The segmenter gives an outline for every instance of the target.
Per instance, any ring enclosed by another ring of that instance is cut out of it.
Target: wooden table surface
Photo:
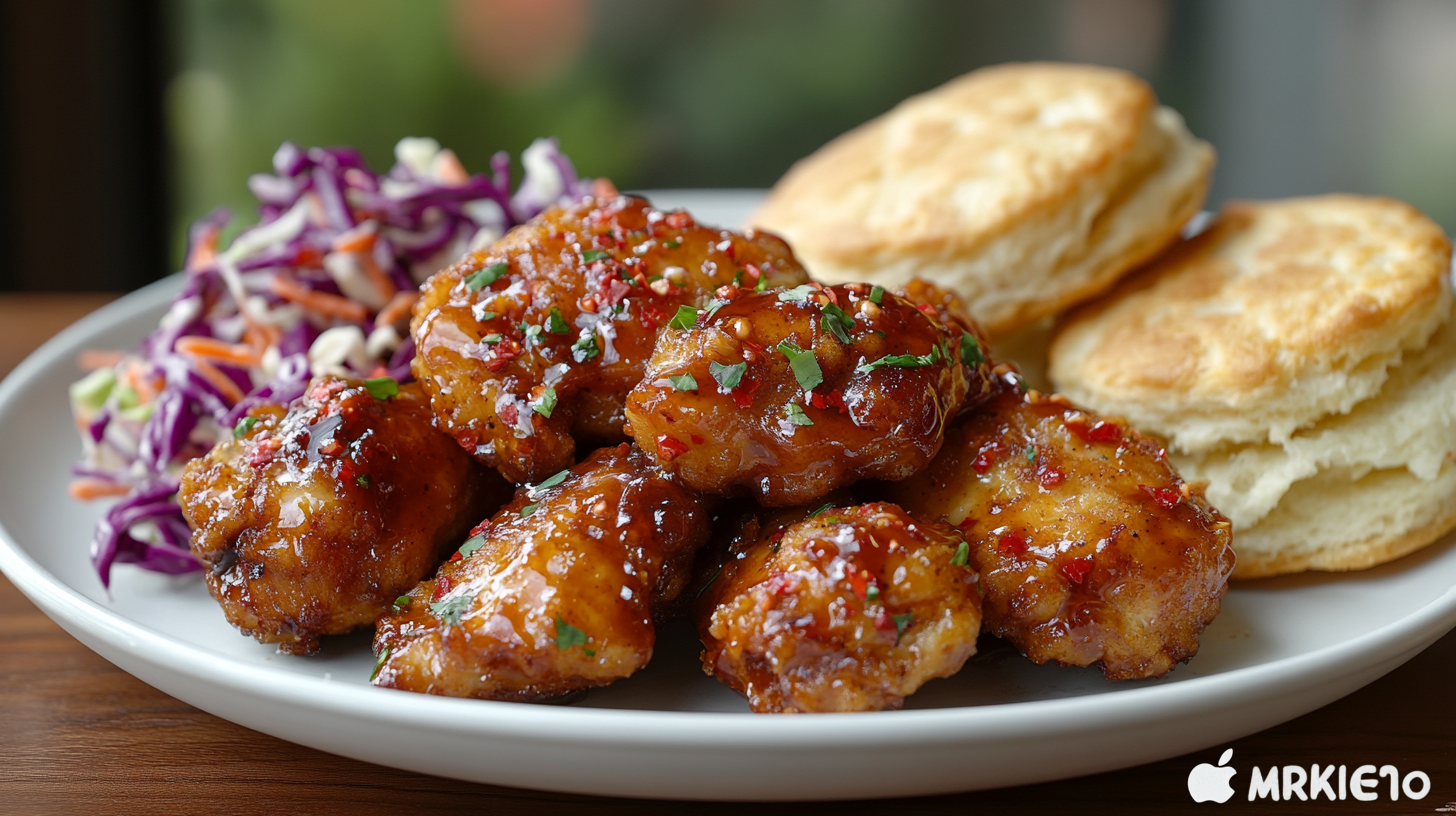
[[[163,694],[119,670],[62,631],[4,579],[0,577],[0,813],[337,813],[341,814],[466,813],[739,813],[743,805],[641,801],[580,797],[466,783],[380,767],[303,748],[227,722]],[[1223,747],[1234,748],[1234,766],[1373,764],[1427,772],[1433,788],[1421,801],[1390,802],[1382,781],[1380,801],[1245,802],[1247,770],[1240,771],[1236,796],[1222,808],[1246,812],[1415,813],[1456,812],[1456,637],[1455,633],[1372,685],[1309,715],[1219,748],[1119,772],[1027,787],[918,799],[788,806],[752,805],[754,811],[917,813],[1166,813],[1214,806],[1192,804],[1184,780],[1197,762],[1215,762]],[[0,295],[0,375],[6,372],[44,339],[109,298],[104,295]]]

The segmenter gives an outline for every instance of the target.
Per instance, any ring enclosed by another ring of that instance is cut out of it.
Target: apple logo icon
[[[1218,766],[1202,763],[1193,768],[1187,780],[1188,791],[1195,802],[1213,801],[1223,803],[1229,800],[1235,793],[1229,782],[1237,772],[1235,768],[1225,767],[1232,757],[1233,748],[1224,751],[1219,760]]]

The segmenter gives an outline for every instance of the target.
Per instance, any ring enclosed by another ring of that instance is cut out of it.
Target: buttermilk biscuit
[[[1118,69],[1063,64],[1009,64],[977,71],[903,102],[888,113],[845,134],[799,163],[778,183],[752,223],[786,236],[813,275],[827,281],[870,281],[893,289],[918,276],[960,293],[988,334],[1001,335],[1102,292],[1124,273],[1161,251],[1202,204],[1214,158],[1212,147],[1190,135],[1176,112],[1159,106],[1146,83]]]
[[[1341,414],[1377,393],[1405,352],[1422,348],[1450,310],[1449,269],[1452,248],[1439,227],[1408,205],[1391,199],[1334,195],[1302,199],[1229,205],[1207,231],[1186,242],[1106,298],[1075,311],[1057,331],[1050,348],[1049,376],[1061,392],[1101,412],[1123,415],[1140,428],[1166,438],[1175,452],[1198,453],[1231,443],[1288,441],[1295,431],[1331,414]]]
[[[1456,525],[1456,322],[1447,320],[1424,349],[1408,354],[1401,364],[1392,368],[1380,392],[1345,414],[1331,415],[1295,432],[1281,444],[1257,443],[1224,446],[1196,454],[1172,453],[1169,458],[1186,480],[1207,482],[1206,497],[1236,524],[1237,578],[1251,578],[1310,569],[1329,570],[1360,569],[1389,560],[1426,545]]]

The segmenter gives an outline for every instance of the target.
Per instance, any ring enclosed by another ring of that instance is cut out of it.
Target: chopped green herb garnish
[[[911,612],[891,616],[895,625],[897,633],[897,644],[900,637],[902,637],[904,632],[913,622],[914,616]]]
[[[235,438],[240,438],[249,432],[257,424],[257,417],[245,416],[238,421],[234,428],[232,433]]]
[[[532,406],[533,410],[544,417],[550,419],[557,404],[557,395],[553,386],[546,386],[540,396]]]
[[[403,609],[409,607],[412,602],[411,596],[407,594],[404,594],[399,596],[394,600],[393,605],[396,609]]]
[[[368,489],[372,486],[372,479],[366,474],[362,474],[356,477],[355,481],[361,488]]]
[[[590,657],[595,657],[595,651],[590,649],[584,649],[583,652],[585,656]]]
[[[877,601],[880,595],[880,591],[877,584],[870,584],[866,590],[866,596],[865,600],[868,602]]]
[[[563,483],[570,473],[568,468],[557,473],[534,486],[529,488],[528,495],[532,498],[539,498],[545,491],[555,487]],[[530,515],[523,510],[522,515]]]
[[[389,657],[392,651],[392,647],[387,646],[378,656],[375,664],[369,678],[371,682],[376,678],[382,667]]]
[[[503,262],[490,265],[464,279],[471,292],[477,292],[494,283],[508,271],[508,264]]]
[[[363,385],[376,400],[388,400],[399,393],[399,383],[389,376],[367,379]]]
[[[855,325],[854,318],[847,314],[837,306],[832,304],[826,304],[822,309],[821,325],[824,330],[832,334],[842,343],[848,344],[852,341],[848,333]]]
[[[815,518],[834,506],[833,502],[827,502],[807,515],[805,519],[810,519]]]
[[[522,518],[530,516],[538,509],[539,505],[534,503],[522,507],[519,514]]]
[[[731,365],[723,365],[714,361],[709,366],[711,374],[723,390],[730,391],[737,387],[746,371],[747,364],[743,362]]]
[[[804,411],[801,406],[795,403],[790,403],[787,407],[788,419],[793,425],[800,426],[811,426],[815,423]]]
[[[879,284],[872,287],[869,298],[872,302],[878,305],[882,304],[882,300],[885,290]]]
[[[597,356],[600,352],[597,346],[595,330],[591,330],[582,335],[571,347],[574,360],[579,363]]]
[[[968,332],[961,335],[960,344],[960,358],[965,365],[973,368],[983,363],[985,359],[984,353],[975,337]]]
[[[473,599],[471,595],[460,595],[429,604],[431,613],[444,623],[448,625],[459,625],[463,614],[470,605]]]
[[[686,305],[678,306],[678,310],[668,324],[669,328],[685,331],[692,329],[696,325],[698,318],[698,313],[696,308]]]
[[[778,300],[782,302],[804,302],[811,295],[817,291],[815,287],[805,284],[783,292],[778,294]]]
[[[761,272],[753,291],[758,292],[764,292],[767,288],[767,275]]]
[[[608,251],[602,250],[595,249],[582,251],[582,258],[584,262],[593,262],[595,261],[608,259],[612,256]]]
[[[674,240],[668,240],[664,242],[664,246],[673,249],[679,248],[681,246],[681,242]]]
[[[1037,456],[1037,452],[1034,446],[1028,446],[1025,450],[1023,455],[1029,463],[1035,463]]]
[[[542,332],[542,327],[537,325],[530,325],[523,323],[518,327],[525,335],[524,339],[527,345],[540,336]]]
[[[577,645],[585,646],[589,639],[584,631],[573,626],[565,621],[561,616],[557,615],[555,621],[555,638],[558,649],[563,651]]]
[[[498,313],[491,311],[484,311],[479,314],[478,319],[481,321],[488,321],[497,317]]]
[[[943,359],[943,355],[938,345],[933,347],[930,353],[926,355],[914,355],[910,354],[888,355],[872,362],[863,364],[855,370],[862,373],[885,367],[913,368],[933,365]]]
[[[481,343],[489,345],[493,345],[499,343],[502,339],[502,335],[498,333],[486,334],[481,339]]]
[[[738,269],[735,273],[731,283],[735,286],[739,286],[744,273],[744,269]]]
[[[969,552],[969,543],[963,540],[959,544],[950,563],[954,566],[965,566],[968,564]]]
[[[701,319],[704,321],[711,319],[716,312],[729,302],[727,301],[716,299],[710,301]]]
[[[459,555],[463,558],[469,556],[481,547],[485,543],[485,539],[484,535],[478,534],[468,539],[458,550]]]
[[[552,307],[550,311],[546,324],[546,330],[553,334],[567,334],[570,330],[570,326],[564,319],[558,307]]]
[[[706,582],[701,586],[696,594],[695,598],[700,598],[704,593],[716,580],[721,572],[721,565],[714,572]]]
[[[823,382],[823,374],[813,350],[802,349],[786,339],[778,344],[777,348],[788,358],[792,370],[801,388],[807,391],[811,391]]]
[[[686,373],[681,375],[669,376],[666,378],[675,390],[680,391],[695,391],[699,388],[695,377],[690,373]]]

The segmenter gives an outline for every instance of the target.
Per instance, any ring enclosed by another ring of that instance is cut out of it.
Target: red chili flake
[[[640,313],[640,321],[644,327],[650,332],[656,330],[659,326],[664,325],[668,315],[656,306],[649,303],[641,308]]]
[[[1160,488],[1139,484],[1138,489],[1153,499],[1157,504],[1166,509],[1171,509],[1177,506],[1183,498],[1177,490],[1170,488]]]
[[[848,579],[853,593],[861,602],[867,599],[867,576],[862,572],[859,574],[849,574]]]
[[[454,562],[463,560],[463,556],[457,551],[455,551],[448,560]]]
[[[736,406],[741,409],[749,408],[753,403],[754,395],[760,386],[760,382],[756,378],[745,376],[730,394]]]
[[[297,253],[293,264],[298,267],[318,267],[322,265],[324,254],[320,249],[312,246],[304,246]]]
[[[982,446],[972,463],[973,469],[979,474],[986,474],[1005,454],[1005,447],[999,442],[992,442]]]
[[[685,212],[681,211],[677,211],[668,214],[665,219],[666,226],[672,229],[681,230],[692,228],[695,224],[692,216]]]
[[[736,262],[737,244],[730,239],[725,239],[725,241],[721,242],[718,248],[725,253],[728,258]],[[726,247],[721,245],[726,243]]]
[[[472,537],[484,534],[491,526],[491,521],[488,517],[470,529],[468,537]]]
[[[503,422],[508,425],[514,426],[519,421],[519,409],[517,403],[513,401],[506,404],[496,412]]]
[[[1020,555],[1026,553],[1028,543],[1024,537],[1015,531],[1007,531],[999,537],[997,545],[998,552],[1003,555]]]
[[[664,461],[671,461],[679,455],[685,453],[689,450],[688,446],[669,435],[664,434],[657,437],[656,442],[659,454]]]
[[[598,303],[604,304],[609,308],[614,307],[631,292],[631,286],[620,279],[615,271],[611,276],[602,279],[599,285],[599,294]]]
[[[817,392],[810,392],[809,396],[810,404],[814,407],[821,409],[828,407],[833,407],[838,409],[842,413],[847,413],[847,408],[843,400],[842,393],[838,388],[827,394],[821,394]]]
[[[873,624],[877,630],[881,631],[896,632],[897,628],[887,610],[881,606]]]
[[[1093,567],[1093,556],[1084,556],[1064,562],[1060,567],[1060,571],[1069,582],[1076,585],[1082,584]]]
[[[747,289],[751,289],[755,288],[761,275],[759,269],[753,265],[747,265],[744,270],[744,273],[740,281],[740,287]]]
[[[595,245],[602,248],[610,249],[614,248],[618,243],[612,234],[600,234],[595,236]],[[619,225],[614,223],[610,229],[614,230],[620,229]]]
[[[1044,488],[1050,489],[1059,486],[1065,482],[1066,478],[1064,472],[1055,467],[1045,467],[1041,469],[1039,476],[1039,483]]]
[[[520,355],[522,348],[519,342],[513,339],[507,338],[491,347],[491,357],[485,362],[485,366],[489,371],[498,372],[505,368],[511,361]]]
[[[963,521],[956,525],[956,529],[964,533],[968,532],[976,525],[977,521],[974,517],[966,517]]]
[[[690,434],[690,441],[696,445],[700,445],[705,442],[705,438],[695,433],[692,434]]]
[[[591,314],[597,313],[598,305],[595,298],[589,296],[581,298],[578,302],[578,306],[581,311]]]
[[[836,306],[839,305],[837,294],[832,287],[822,287],[821,290],[828,298],[830,302]]]
[[[937,313],[934,307],[930,304],[920,304],[917,308],[925,314],[932,317],[936,317]]]
[[[321,403],[327,401],[334,395],[344,390],[347,386],[342,380],[332,379],[318,381],[308,392],[308,399]]]
[[[266,437],[258,440],[249,455],[249,464],[255,468],[261,468],[267,466],[273,459],[275,455],[282,445],[282,440],[275,437]]]
[[[318,452],[323,455],[328,456],[336,456],[344,450],[344,445],[337,439],[331,437],[329,440],[323,443],[318,446]]]
[[[793,575],[775,571],[771,576],[766,585],[768,590],[773,594],[780,596],[790,594],[797,587],[798,581]]]
[[[453,583],[448,575],[443,575],[438,578],[430,599],[432,603],[438,601],[446,595],[453,587]]]
[[[1122,439],[1122,429],[1117,424],[1100,420],[1093,424],[1089,423],[1085,415],[1078,414],[1067,419],[1066,426],[1077,436],[1085,441],[1094,443],[1107,442],[1116,442]]]
[[[754,363],[764,355],[764,348],[756,343],[747,339],[739,341],[743,347],[743,358],[745,362]]]

